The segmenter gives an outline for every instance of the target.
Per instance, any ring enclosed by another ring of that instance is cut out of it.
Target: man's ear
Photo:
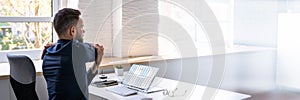
[[[72,37],[76,36],[75,35],[75,26],[71,26],[70,28],[70,32],[69,32]]]

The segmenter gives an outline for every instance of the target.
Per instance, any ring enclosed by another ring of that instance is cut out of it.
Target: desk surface
[[[152,98],[153,100],[170,99],[180,99],[180,100],[184,99],[197,100],[202,99],[206,99],[211,97],[215,98],[212,100],[239,100],[251,97],[250,95],[243,94],[224,90],[206,87],[207,86],[196,85],[184,82],[181,82],[174,80],[163,78],[161,78],[157,77],[151,86],[155,86],[162,87],[169,90],[174,90],[176,87],[177,89],[174,97],[170,97],[165,95],[163,95],[162,91],[148,94],[142,93],[140,92],[136,95],[129,96],[125,97],[105,90],[105,88],[101,88],[95,87],[91,85],[89,86],[89,90],[90,96],[94,96],[111,100],[139,100],[142,98]],[[115,79],[120,80],[124,77],[120,76],[116,76],[115,74],[108,74],[108,78],[111,79]],[[99,80],[99,77],[96,76],[93,81],[95,81]],[[212,92],[209,90],[213,90],[215,92],[210,93],[208,92]],[[188,91],[185,93],[184,95],[184,91]]]

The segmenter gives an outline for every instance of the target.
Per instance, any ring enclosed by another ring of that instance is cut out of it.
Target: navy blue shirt
[[[90,45],[89,44],[71,40],[58,40],[56,44],[53,46],[48,48],[45,53],[43,59],[43,74],[46,80],[49,98],[49,100],[86,100],[88,97],[88,87],[89,83],[93,77],[94,75],[93,76],[90,69],[87,73],[85,63],[88,62],[94,61],[96,57],[96,53],[95,48]]]

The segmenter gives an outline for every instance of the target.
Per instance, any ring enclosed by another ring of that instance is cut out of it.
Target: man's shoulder
[[[86,54],[83,56],[93,56],[94,58],[95,53],[95,49],[91,44],[87,43],[74,41],[72,46],[73,52],[82,54]]]
[[[89,43],[84,42],[80,42],[76,40],[73,40],[72,44],[73,42],[72,46],[75,47],[81,47],[92,48],[93,46]]]

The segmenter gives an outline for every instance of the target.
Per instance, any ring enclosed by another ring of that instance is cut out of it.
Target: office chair
[[[28,57],[24,55],[16,55],[8,54],[7,56],[10,66],[10,83],[16,96],[17,100],[38,100],[38,97],[35,90],[36,74],[35,67],[31,59]]]

